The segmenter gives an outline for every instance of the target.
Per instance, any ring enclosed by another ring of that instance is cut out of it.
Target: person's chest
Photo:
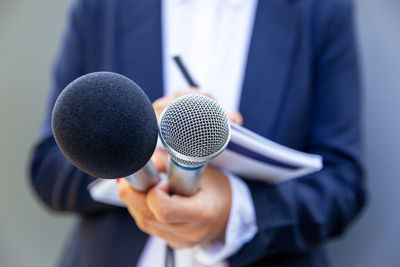
[[[253,26],[241,70],[243,74],[241,82],[232,82],[236,87],[237,96],[236,104],[244,118],[244,126],[262,135],[284,144],[301,150],[307,142],[306,128],[309,124],[312,110],[312,84],[313,74],[312,69],[310,35],[295,5],[278,4],[267,1],[259,1],[254,16]],[[118,72],[131,78],[140,85],[152,101],[160,97],[172,88],[181,89],[179,84],[185,86],[185,82],[177,69],[173,69],[174,62],[164,63],[180,45],[168,50],[163,21],[163,9],[160,1],[150,0],[145,3],[138,1],[120,1],[111,9],[99,13],[93,21],[106,20],[97,27],[98,31],[91,34],[91,43],[87,46],[90,71],[107,70]],[[204,80],[200,86],[217,92],[224,82],[230,79],[231,74],[224,78],[221,77],[232,72],[218,71],[211,71],[211,76],[221,76],[219,81],[210,87],[210,78],[195,69],[213,69],[209,62],[216,59],[209,55],[207,60],[199,59],[200,64],[192,63],[190,49],[181,48],[182,54],[189,55],[184,59],[194,75],[199,72],[197,80]],[[221,99],[225,99],[226,91],[221,90]],[[168,69],[172,70],[176,74],[169,76]],[[224,68],[223,59],[218,68]],[[110,15],[111,11],[119,14]],[[231,98],[230,103],[236,103]]]

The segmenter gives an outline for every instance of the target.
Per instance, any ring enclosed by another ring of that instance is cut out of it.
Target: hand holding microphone
[[[120,197],[126,205],[140,228],[145,232],[163,238],[168,244],[174,248],[182,248],[191,247],[198,244],[215,239],[225,232],[225,228],[229,217],[231,198],[231,194],[229,182],[226,176],[221,171],[209,166],[204,168],[204,172],[199,180],[199,190],[193,196],[185,197],[179,195],[171,194],[168,184],[163,182],[153,188],[146,194],[139,193],[132,189],[126,181],[122,180],[119,184],[119,191]],[[185,93],[199,93],[199,91],[189,90],[183,90],[178,92],[173,96],[167,96],[155,101],[153,105],[156,111],[163,110],[168,103],[178,96]],[[160,170],[166,170],[168,162],[166,154],[156,150],[155,157],[160,163],[154,162],[155,166]],[[231,121],[241,123],[241,115],[234,111],[231,115]],[[178,176],[178,180],[183,180],[186,178]],[[197,160],[205,163],[203,159]],[[211,116],[214,120],[216,116]]]
[[[139,228],[148,234],[159,237],[165,240],[168,245],[175,249],[189,248],[218,238],[224,234],[228,220],[230,211],[231,199],[231,191],[228,179],[222,172],[210,166],[207,166],[199,183],[200,190],[192,196],[188,197],[169,194],[168,182],[162,181],[149,190],[147,194],[135,191],[126,179],[121,179],[118,184],[118,188],[120,199],[124,202]]]

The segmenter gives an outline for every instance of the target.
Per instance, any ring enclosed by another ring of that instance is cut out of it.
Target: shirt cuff
[[[258,230],[256,220],[255,209],[250,191],[247,185],[238,177],[230,173],[225,172],[225,174],[228,178],[230,183],[232,195],[232,200],[229,218],[224,238],[219,239],[200,246],[196,247],[194,256],[196,260],[205,265],[212,265],[225,260],[238,251],[241,247],[252,239]]]

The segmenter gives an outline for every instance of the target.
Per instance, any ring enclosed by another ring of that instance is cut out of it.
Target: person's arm
[[[48,103],[45,120],[41,129],[40,137],[33,151],[30,169],[30,174],[33,187],[40,198],[47,206],[55,210],[80,212],[86,214],[100,212],[111,208],[111,207],[92,200],[87,189],[87,185],[94,179],[76,168],[66,159],[56,145],[51,129],[51,113],[56,99],[66,85],[79,76],[85,74],[85,64],[84,60],[85,56],[83,26],[85,22],[84,9],[84,1],[77,1],[72,8],[65,33],[61,49],[54,66],[52,82],[52,89]]]
[[[231,266],[246,266],[267,256],[306,252],[321,244],[329,238],[341,234],[360,211],[366,200],[363,182],[363,173],[360,155],[360,96],[356,53],[354,39],[351,6],[351,1],[331,1],[337,4],[330,14],[329,24],[325,32],[318,32],[325,38],[320,38],[319,48],[315,58],[315,67],[313,120],[310,131],[310,139],[308,152],[321,155],[324,160],[324,168],[318,172],[292,181],[277,185],[270,185],[260,182],[245,180],[252,194],[256,211],[258,231],[252,240],[242,247],[243,248],[229,259]]]

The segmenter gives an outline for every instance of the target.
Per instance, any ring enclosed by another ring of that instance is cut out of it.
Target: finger
[[[191,224],[181,223],[170,223],[162,222],[156,219],[153,213],[148,209],[141,209],[140,211],[136,212],[130,212],[140,230],[148,234],[159,237],[167,241],[167,240],[176,244],[184,243],[194,245],[195,240],[191,239],[189,233],[195,232],[197,228]],[[147,214],[143,212],[147,210]]]
[[[157,120],[158,121],[161,114],[168,105],[168,104],[174,100],[175,99],[170,96],[166,96],[162,97],[153,102],[153,108],[156,114]]]
[[[134,218],[138,226],[142,231],[147,233],[151,235],[157,236],[166,240],[171,240],[188,242],[192,242],[196,240],[189,234],[195,232],[196,232],[199,226],[194,223],[170,223],[162,222],[158,220],[154,217],[149,219],[150,218],[141,218],[137,215],[135,215]]]
[[[156,114],[157,120],[158,122],[161,115],[161,114],[164,110],[171,102],[180,97],[184,95],[193,94],[198,94],[206,96],[211,98],[214,99],[214,97],[210,94],[199,90],[196,88],[192,87],[189,89],[177,90],[172,93],[172,94],[162,97],[158,99],[153,102],[153,108]]]
[[[161,149],[156,149],[151,159],[152,162],[158,172],[161,172],[166,173],[168,168],[169,161],[169,157],[167,152]]]
[[[236,111],[227,111],[226,114],[228,118],[229,121],[236,124],[241,125],[243,125],[243,118],[240,112]]]
[[[145,232],[151,235],[159,237],[166,241],[167,243],[170,242],[176,244],[189,244],[192,246],[196,243],[187,236],[186,232],[181,232],[180,229],[172,226],[168,227],[167,224],[159,222],[155,221],[157,222],[151,222]]]
[[[129,212],[135,221],[136,224],[140,230],[149,234],[153,234],[157,221],[153,213],[149,209],[146,203],[146,198],[145,194],[140,193],[134,190],[130,184],[124,179],[120,179],[118,186],[118,193],[120,198],[125,204]]]
[[[182,96],[190,94],[197,94],[209,97],[210,98],[214,99],[214,97],[210,94],[206,92],[205,92],[193,87],[192,87],[189,89],[179,90],[175,91],[172,93],[172,97],[175,99]]]
[[[173,101],[178,98],[185,95],[192,94],[198,94],[206,96],[214,99],[214,97],[210,94],[206,92],[198,90],[198,89],[192,87],[189,89],[177,90],[172,93],[172,94],[165,96],[162,97],[158,99],[153,102],[153,107],[158,115]]]
[[[171,221],[166,218],[168,214],[168,204],[165,203],[169,202],[170,197],[168,187],[168,183],[165,181],[161,181],[161,182],[148,191],[146,202],[149,208],[153,213],[158,221],[165,223],[172,223],[172,221]]]
[[[155,216],[148,207],[146,203],[146,197],[145,195],[134,190],[125,179],[121,179],[118,185],[118,190],[120,198],[124,202],[135,221],[137,226],[144,232],[148,233],[148,234],[157,236],[165,240],[168,240],[178,246],[178,244],[189,244],[194,245],[193,240],[188,237],[185,233],[194,229],[187,224],[173,224],[164,222],[157,220]],[[166,182],[157,186],[166,194],[168,194],[168,186]]]
[[[130,184],[126,179],[120,179],[120,181],[117,186],[118,186],[118,193],[119,197],[126,206],[130,211],[135,214],[141,210],[142,210],[147,207],[146,199],[146,195],[135,190],[133,188]]]
[[[149,208],[157,219],[162,222],[171,223],[180,223],[191,222],[199,213],[199,211],[203,209],[205,201],[207,201],[202,198],[203,194],[201,191],[190,197],[186,197],[177,195],[171,195],[167,192],[166,188],[167,184],[165,183],[159,183],[159,185],[154,187],[148,192],[147,197],[147,204]]]

